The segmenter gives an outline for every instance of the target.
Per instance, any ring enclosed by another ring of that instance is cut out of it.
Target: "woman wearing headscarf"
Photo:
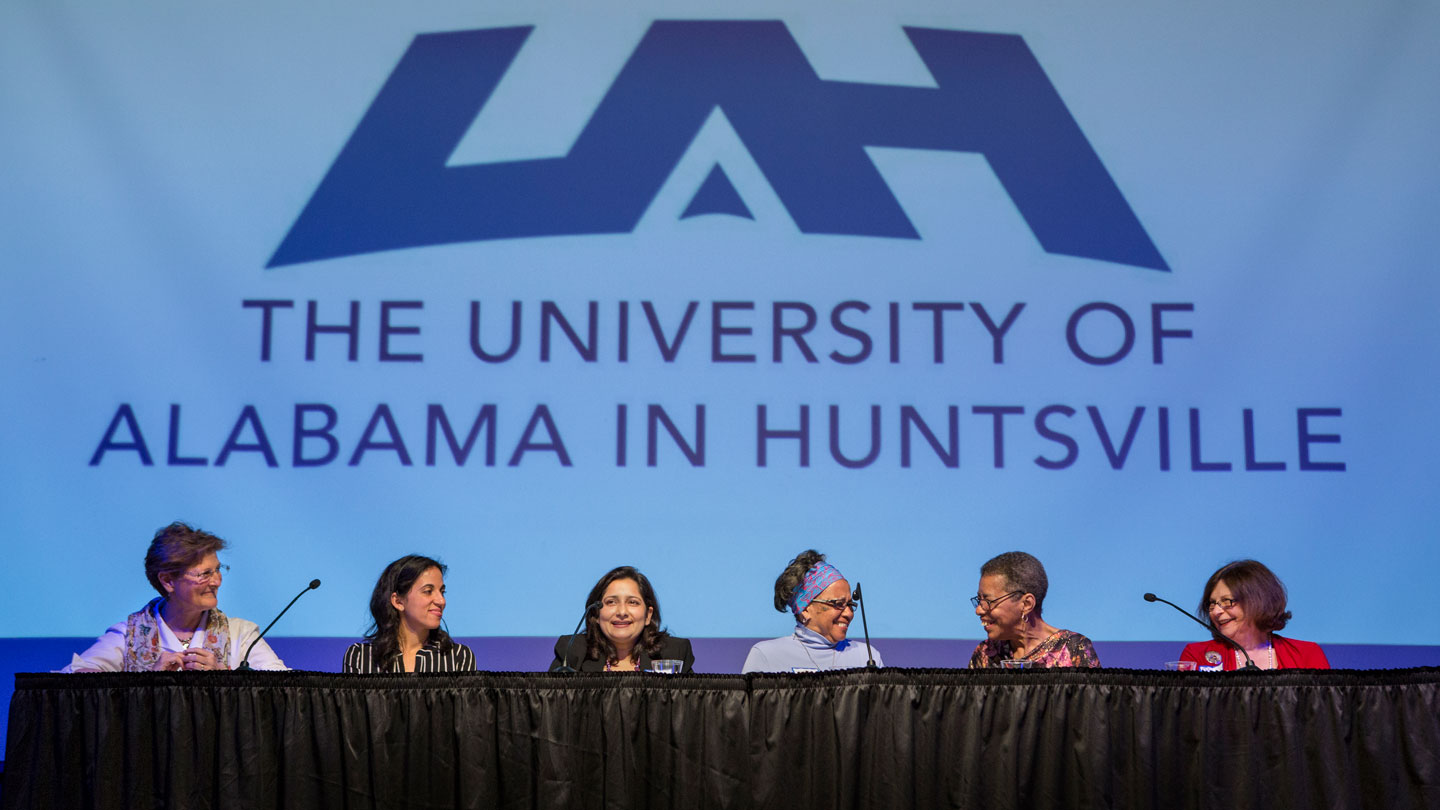
[[[656,594],[647,577],[632,566],[619,566],[603,575],[588,594],[584,633],[557,638],[550,672],[567,667],[584,672],[647,671],[658,660],[681,661],[681,673],[692,672],[694,656],[689,639],[672,636],[662,628],[660,608]]]
[[[248,663],[253,669],[286,670],[284,663],[260,637],[257,624],[227,615],[218,609],[218,592],[229,567],[220,563],[217,554],[228,546],[224,539],[177,521],[157,531],[145,555],[145,575],[159,596],[109,629],[87,651],[75,656],[61,672],[140,671],[162,670],[183,671],[225,670],[238,667],[248,653]]]
[[[1202,671],[1234,670],[1244,665],[1244,656],[1226,639],[1244,648],[1251,662],[1261,669],[1302,668],[1327,669],[1331,666],[1319,644],[1282,637],[1276,631],[1283,629],[1293,616],[1287,609],[1287,594],[1284,585],[1268,567],[1254,560],[1241,560],[1226,564],[1212,574],[1204,587],[1198,613],[1211,629],[1213,637],[1211,641],[1191,643],[1183,649],[1181,659],[1195,662]]]
[[[467,646],[454,641],[441,625],[447,602],[443,577],[448,568],[435,559],[420,555],[407,555],[389,564],[378,579],[370,600],[372,624],[364,640],[351,645],[343,656],[342,672],[352,673],[449,672],[472,671],[476,669],[475,655]]]
[[[790,635],[757,643],[751,648],[741,672],[804,672],[865,667],[872,656],[878,666],[884,666],[879,649],[848,641],[847,636],[857,602],[852,601],[850,585],[836,568],[825,561],[825,556],[812,549],[803,552],[791,561],[776,580],[774,590],[774,605],[777,611],[792,613],[796,624]]]
[[[1042,618],[1043,603],[1048,590],[1048,578],[1040,561],[1028,553],[1016,551],[997,555],[982,566],[977,595],[970,599],[988,637],[976,647],[969,664],[971,668],[1001,667],[1004,660],[1024,661],[1035,667],[1099,667],[1100,663],[1091,641],[1079,633],[1054,627]]]

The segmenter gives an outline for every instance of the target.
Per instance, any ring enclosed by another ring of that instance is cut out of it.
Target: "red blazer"
[[[1272,634],[1277,668],[1288,669],[1296,668],[1329,669],[1330,665],[1321,647],[1316,643],[1286,638]],[[1207,660],[1207,654],[1212,653],[1218,654],[1226,672],[1237,669],[1234,647],[1217,641],[1210,641],[1187,644],[1182,653],[1181,660],[1194,661],[1201,667],[1215,666],[1214,656]]]

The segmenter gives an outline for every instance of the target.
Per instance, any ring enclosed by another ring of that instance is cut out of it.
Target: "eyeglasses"
[[[846,610],[858,607],[859,602],[853,599],[843,600],[830,600],[817,598],[811,601],[812,604],[822,604],[842,612]]]
[[[1225,597],[1218,599],[1210,600],[1206,602],[1205,607],[1207,613],[1217,607],[1227,611],[1239,604],[1239,600],[1229,597]]]
[[[221,564],[214,568],[196,572],[185,572],[183,576],[193,582],[199,584],[203,584],[215,578],[222,578],[230,570],[230,566],[226,564]]]
[[[1024,591],[1012,591],[998,598],[992,599],[977,595],[970,598],[972,607],[980,607],[983,603],[985,612],[992,611],[994,607],[1013,597],[1023,595]]]

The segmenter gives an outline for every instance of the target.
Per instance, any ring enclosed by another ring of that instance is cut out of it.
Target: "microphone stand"
[[[1173,603],[1159,597],[1152,593],[1144,593],[1143,598],[1148,602],[1161,602],[1170,606],[1178,611],[1183,615],[1199,624],[1216,637],[1232,646],[1244,656],[1246,662],[1243,669],[1248,670],[1256,670],[1260,669],[1254,663],[1242,645],[1226,636],[1215,631],[1199,619]]]
[[[561,666],[554,671],[558,673],[575,673],[576,669],[568,665],[568,659],[581,628],[589,617],[592,611],[596,609],[600,606],[600,602],[594,602],[586,606],[585,610],[571,635],[566,647]]]
[[[866,619],[865,608],[861,595],[861,584],[857,581],[851,600],[860,605],[860,611],[862,619],[862,628],[864,632],[865,642],[867,649],[867,659],[866,669],[879,669],[873,657],[873,651],[868,633],[868,623]]]
[[[248,647],[243,658],[237,669],[247,671],[252,669],[248,663],[248,658],[254,648],[265,635],[294,604],[302,596],[309,591],[320,587],[321,583],[320,579],[313,579],[302,591],[293,598],[290,602],[260,634]]]

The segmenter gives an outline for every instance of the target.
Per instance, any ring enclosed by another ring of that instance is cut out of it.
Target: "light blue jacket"
[[[880,651],[872,646],[868,654],[864,640],[857,642],[849,639],[833,644],[816,632],[797,624],[792,635],[759,642],[752,647],[742,668],[742,673],[759,672],[788,672],[864,668],[871,653],[878,666],[884,666]]]

